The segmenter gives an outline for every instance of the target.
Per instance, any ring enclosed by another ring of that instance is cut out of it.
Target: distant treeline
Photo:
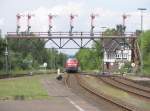
[[[60,68],[64,67],[64,62],[66,61],[67,55],[66,55],[63,53],[58,52],[56,49],[51,49],[45,48],[45,41],[42,39],[32,39],[28,40],[22,39],[8,39],[8,44],[5,44],[5,39],[0,38],[0,70],[6,69],[4,68],[6,67],[5,60],[5,46],[8,45],[8,68],[12,70],[27,70],[38,69],[42,68],[44,63],[47,63],[47,68],[49,69],[53,69]]]

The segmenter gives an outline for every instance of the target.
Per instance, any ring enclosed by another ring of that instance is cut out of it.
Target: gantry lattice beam
[[[77,48],[72,48],[74,49],[84,48],[88,48],[86,46],[92,41],[96,43],[99,41],[97,40],[104,40],[108,39],[112,40],[125,39],[136,39],[137,37],[135,33],[115,34],[117,35],[111,36],[106,35],[102,32],[94,32],[92,36],[90,32],[72,32],[71,36],[69,33],[70,32],[51,32],[50,36],[48,32],[29,32],[31,33],[26,32],[22,32],[18,33],[14,32],[8,32],[6,36],[8,40],[9,39],[44,39],[46,44],[49,40],[50,41],[56,45],[58,47],[56,48],[63,49],[61,48],[65,49],[73,49],[71,48],[69,47],[70,48],[65,48],[65,47],[71,40],[75,45],[76,43]],[[65,42],[62,42],[62,40],[65,40]],[[82,42],[84,41],[86,40],[86,42]]]

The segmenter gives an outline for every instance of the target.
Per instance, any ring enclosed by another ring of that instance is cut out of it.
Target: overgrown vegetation
[[[147,31],[141,34],[139,38],[139,43],[142,55],[143,63],[143,73],[147,75],[148,74],[149,76],[150,72],[150,30],[148,31]]]

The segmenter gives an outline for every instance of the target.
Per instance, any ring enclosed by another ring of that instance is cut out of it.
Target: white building
[[[125,62],[131,62],[131,54],[132,52],[129,45],[128,44],[123,42],[124,41],[120,40],[115,41],[117,40],[113,40],[109,41],[111,40],[108,40],[104,41],[104,64],[109,63],[110,65],[114,65],[114,63],[119,63],[117,64]]]
[[[105,63],[108,62],[112,63],[117,62],[126,61],[131,62],[131,50],[130,49],[126,49],[124,50],[117,50],[114,52],[106,52],[105,50],[104,55],[104,61]]]

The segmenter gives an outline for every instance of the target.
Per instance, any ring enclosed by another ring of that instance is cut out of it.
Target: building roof
[[[121,50],[122,48],[122,47],[126,48],[130,47],[128,42],[123,39],[104,39],[104,48],[106,52],[115,52],[117,50]]]

